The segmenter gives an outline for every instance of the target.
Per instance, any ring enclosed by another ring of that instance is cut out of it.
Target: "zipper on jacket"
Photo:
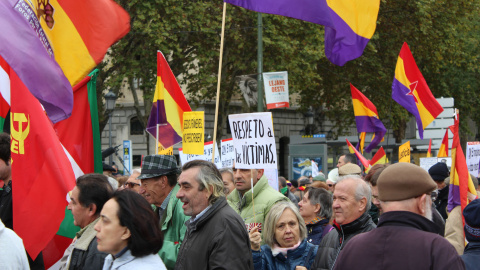
[[[339,254],[342,248],[344,241],[344,235],[343,228],[340,224],[341,231],[340,246],[338,249],[337,253],[335,257],[332,265],[330,269],[333,269]]]

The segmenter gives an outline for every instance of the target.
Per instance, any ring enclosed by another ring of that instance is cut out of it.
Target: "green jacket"
[[[240,194],[236,189],[230,193],[227,199],[229,204],[241,217],[245,223],[248,231],[250,231],[254,226],[259,225],[263,228],[263,224],[266,216],[274,204],[280,201],[289,201],[286,197],[271,187],[268,183],[266,176],[262,176],[253,188],[254,192],[254,206],[252,203],[252,195],[251,190],[247,191],[242,198]],[[253,214],[253,207],[255,210],[255,217]]]
[[[179,189],[179,185],[175,185],[170,196],[168,205],[165,211],[162,219],[164,220],[161,226],[161,229],[164,235],[164,240],[163,245],[159,253],[160,258],[161,258],[168,270],[173,270],[175,265],[180,247],[184,239],[185,234],[186,230],[185,222],[191,218],[184,215],[184,212],[182,208],[183,204],[176,196]]]

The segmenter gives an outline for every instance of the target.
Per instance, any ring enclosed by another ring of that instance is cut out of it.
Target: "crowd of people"
[[[59,269],[266,269],[314,269],[479,269],[480,253],[480,201],[470,194],[470,204],[463,210],[464,226],[460,207],[447,212],[449,171],[446,164],[440,163],[433,166],[428,172],[416,165],[407,163],[375,165],[365,174],[356,163],[355,156],[348,154],[340,157],[335,170],[315,176],[289,180],[279,176],[278,189],[271,187],[262,169],[229,168],[220,170],[212,163],[195,159],[178,168],[175,156],[161,155],[144,156],[141,168],[132,170],[130,177],[117,178],[108,167],[105,174],[86,174],[77,179],[75,188],[69,193],[69,209],[72,213],[75,225],[81,228],[57,264]],[[0,176],[4,183],[0,196],[0,269],[43,269],[42,253],[33,261],[26,253],[21,240],[12,230],[10,152],[9,137],[0,135]]]

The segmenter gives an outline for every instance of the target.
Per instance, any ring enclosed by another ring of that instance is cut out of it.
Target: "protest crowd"
[[[79,270],[144,269],[193,270],[197,269],[270,270],[431,269],[435,270],[480,269],[480,207],[478,175],[470,175],[460,143],[458,110],[453,117],[454,124],[447,129],[438,157],[448,157],[451,163],[437,161],[426,169],[410,161],[410,143],[399,147],[399,161],[389,162],[382,145],[369,161],[362,155],[366,132],[374,134],[364,151],[368,153],[382,142],[387,130],[379,118],[376,108],[361,91],[350,85],[359,140],[356,148],[346,139],[349,152],[329,160],[326,150],[320,155],[325,164],[316,164],[314,160],[301,160],[310,170],[303,170],[298,177],[279,175],[275,131],[271,112],[222,115],[228,121],[231,137],[222,141],[222,152],[218,154],[217,126],[220,91],[225,25],[226,3],[259,12],[290,17],[325,26],[325,56],[331,63],[340,67],[360,56],[375,32],[380,0],[344,1],[306,1],[301,5],[284,0],[224,0],[218,84],[213,139],[205,142],[205,111],[192,111],[168,63],[179,52],[157,52],[157,81],[147,125],[140,126],[156,140],[155,154],[143,155],[140,168],[119,158],[112,144],[110,119],[110,146],[101,156],[110,156],[110,163],[102,162],[98,155],[101,151],[96,94],[97,67],[110,47],[130,32],[130,16],[117,2],[108,0],[62,1],[0,0],[0,121],[0,221],[0,270],[26,269]],[[422,140],[424,129],[444,111],[429,89],[405,41],[398,56],[392,88],[392,99],[412,114],[417,122],[418,135]],[[271,91],[266,96],[267,109],[289,107],[287,71],[263,73],[258,71]],[[241,88],[248,107],[257,104],[263,106],[262,96],[256,94],[257,82],[242,75]],[[448,129],[454,135],[449,158]],[[181,161],[173,153],[173,146],[181,142],[183,147],[177,149]],[[108,110],[108,93],[105,97],[109,118],[116,105]],[[114,152],[122,164],[111,163]],[[127,10],[138,8],[134,0]],[[195,60],[195,66],[202,67],[203,62]],[[329,171],[327,163],[337,166]],[[230,155],[224,160],[223,149]],[[186,68],[189,63],[175,63]],[[431,156],[431,139],[427,157]],[[278,10],[272,2],[280,2]],[[132,149],[124,146],[125,154]],[[188,54],[199,54],[193,49]]]

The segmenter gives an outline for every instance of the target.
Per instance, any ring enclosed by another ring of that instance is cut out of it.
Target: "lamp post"
[[[305,134],[306,135],[313,135],[314,129],[314,112],[312,108],[310,107],[309,109],[304,115],[306,121]]]
[[[112,118],[113,110],[114,110],[117,97],[115,93],[114,93],[110,90],[104,97],[106,101],[106,109],[108,113],[109,117],[109,147],[112,148]],[[113,158],[111,154],[109,157],[109,165],[112,166],[113,162],[112,161]]]

